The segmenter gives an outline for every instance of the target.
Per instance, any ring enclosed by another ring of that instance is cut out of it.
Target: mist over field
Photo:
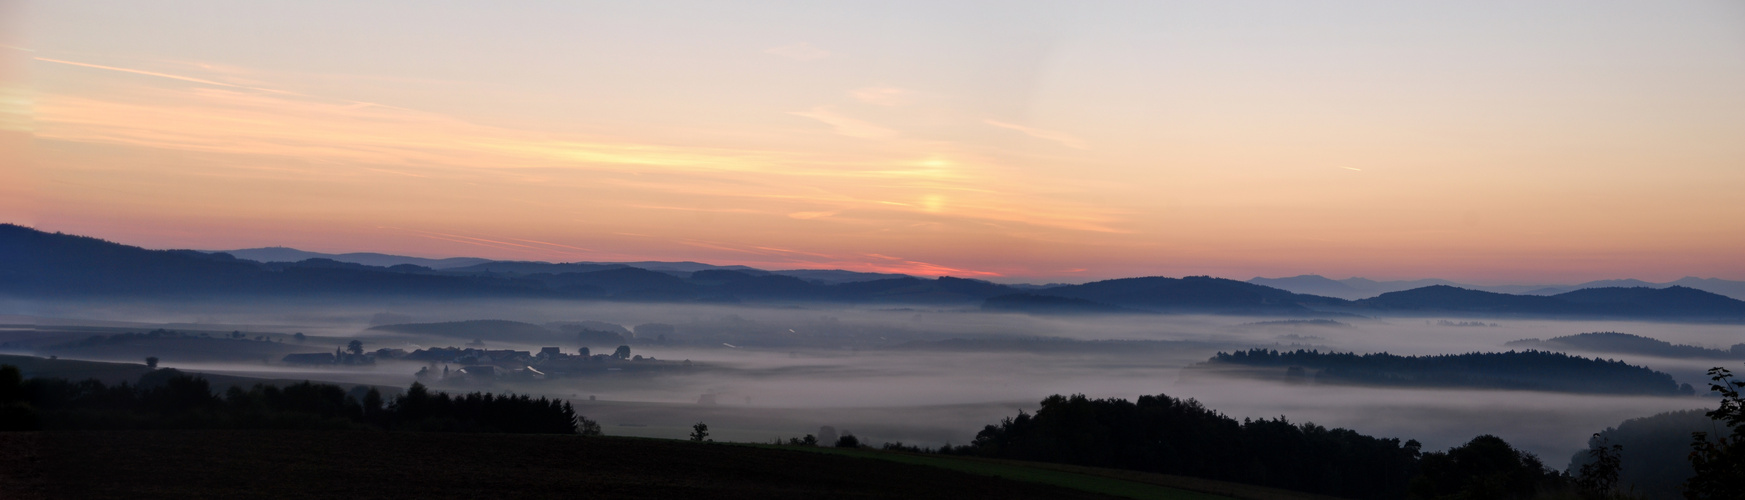
[[[286,300],[246,302],[104,301],[6,301],[0,304],[0,340],[8,353],[133,362],[156,355],[166,366],[192,372],[406,387],[420,368],[443,364],[387,359],[365,366],[309,366],[282,363],[283,352],[333,352],[355,338],[368,350],[461,347],[478,337],[486,348],[533,351],[552,346],[573,354],[582,345],[574,335],[551,329],[548,338],[491,339],[488,329],[471,336],[415,334],[370,328],[386,325],[492,319],[546,325],[591,321],[622,325],[627,330],[650,322],[674,326],[664,340],[642,336],[627,340],[634,354],[670,363],[692,362],[682,370],[645,374],[622,373],[456,385],[424,381],[447,392],[505,391],[562,398],[574,402],[579,412],[601,422],[607,434],[681,438],[696,421],[708,422],[718,440],[761,441],[818,433],[822,425],[850,432],[871,443],[894,441],[927,446],[968,443],[982,426],[1036,407],[1038,400],[1053,394],[1083,394],[1102,399],[1161,394],[1195,399],[1234,418],[1286,418],[1383,437],[1420,440],[1427,449],[1446,449],[1480,434],[1495,434],[1559,467],[1591,434],[1626,419],[1713,405],[1702,397],[1580,394],[1509,390],[1441,389],[1304,384],[1182,372],[1216,353],[1257,348],[1422,355],[1509,351],[1506,342],[1611,330],[1726,350],[1742,333],[1739,325],[1470,318],[1341,318],[1323,321],[1200,315],[1105,315],[1037,316],[938,306],[858,305],[751,306],[526,300]],[[220,336],[236,332],[246,339],[206,353],[144,344],[99,350],[67,348],[64,344],[94,336],[160,329]],[[1669,373],[1679,382],[1706,388],[1705,369],[1738,361],[1596,354]],[[595,353],[609,352],[616,345],[589,345]]]

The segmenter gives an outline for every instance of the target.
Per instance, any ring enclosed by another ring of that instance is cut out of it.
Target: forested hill
[[[1385,353],[1362,354],[1307,350],[1284,351],[1253,349],[1231,353],[1219,352],[1216,356],[1189,369],[1214,372],[1223,367],[1238,374],[1306,383],[1452,388],[1510,389],[1586,393],[1666,395],[1690,395],[1695,390],[1687,384],[1680,385],[1668,374],[1614,360],[1593,359],[1546,351],[1518,351],[1427,356],[1402,356]]]
[[[1736,344],[1727,350],[1713,349],[1694,345],[1674,344],[1653,338],[1617,332],[1593,332],[1547,339],[1524,339],[1509,342],[1505,345],[1513,347],[1632,354],[1677,358],[1730,359],[1745,359],[1745,343]]]
[[[264,263],[234,258],[226,254],[179,250],[149,250],[88,237],[38,231],[18,225],[0,224],[0,295],[43,297],[204,297],[217,298],[330,295],[476,297],[512,297],[683,302],[812,301],[947,304],[975,304],[988,297],[1016,293],[1018,289],[983,281],[945,277],[931,279],[842,271],[783,271],[779,274],[753,269],[650,270],[618,264],[492,263],[442,270],[408,264],[380,267],[320,258],[291,262]]]
[[[1662,288],[1590,288],[1550,296],[1518,295],[1471,290],[1443,285],[1438,285],[1403,291],[1386,293],[1372,298],[1349,302],[1347,310],[1352,312],[1485,315],[1553,317],[1561,316],[1689,320],[1733,322],[1745,322],[1745,301],[1681,286]]]
[[[1123,308],[1157,312],[1207,312],[1227,314],[1312,314],[1316,307],[1340,306],[1346,304],[1345,300],[1296,293],[1234,280],[1204,276],[1191,276],[1182,278],[1150,277],[1113,279],[1077,285],[1056,286],[1035,291],[1034,295],[1066,298]]]
[[[88,237],[43,232],[16,225],[0,224],[0,293],[36,296],[190,296],[281,295],[318,293],[353,294],[405,294],[451,296],[539,296],[552,294],[536,285],[508,280],[423,274],[324,260],[313,260],[292,264],[264,264],[236,259],[226,254],[209,254],[187,250],[149,250]]]
[[[1591,288],[1549,296],[1504,294],[1440,285],[1389,293],[1357,301],[1295,293],[1240,281],[1200,276],[1179,278],[1128,278],[1038,289],[1019,294],[994,297],[983,302],[983,309],[1041,314],[1076,314],[1110,312],[1235,314],[1239,315],[1338,316],[1451,316],[1634,319],[1745,323],[1745,301],[1685,287],[1651,288]]]

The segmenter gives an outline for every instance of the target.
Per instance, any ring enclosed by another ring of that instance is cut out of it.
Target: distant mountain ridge
[[[217,251],[210,251],[206,253],[223,253],[242,259],[266,263],[279,262],[290,263],[319,258],[342,262],[381,267],[391,267],[397,265],[407,264],[437,269],[447,269],[491,262],[490,259],[463,257],[433,259],[364,252],[333,254],[306,251],[285,247],[263,247],[258,248]]]
[[[440,270],[404,262],[387,268],[317,257],[297,262],[262,263],[225,254],[183,250],[149,250],[88,237],[44,232],[18,225],[0,224],[0,294],[40,298],[59,297],[243,298],[265,296],[347,295],[447,297],[519,297],[680,302],[801,301],[834,301],[947,304],[974,304],[985,298],[1018,290],[986,282],[945,277],[930,281],[902,275],[804,270],[785,275],[748,268],[741,270],[687,262],[700,270],[686,273],[671,265],[663,272],[620,264],[493,262]],[[861,280],[834,283],[795,276]]]
[[[979,306],[986,310],[1038,314],[1089,313],[1181,313],[1315,317],[1363,315],[1576,317],[1690,321],[1745,322],[1745,301],[1682,286],[1584,289],[1545,296],[1497,293],[1439,284],[1354,300],[1294,292],[1247,282],[1205,276],[1121,278],[1074,285],[1016,287],[972,279],[941,277],[934,279],[833,271],[839,276],[877,279],[831,282],[754,269],[684,263],[707,268],[653,270],[616,263],[568,263],[490,262],[440,270],[408,263],[384,267],[319,258],[290,263],[245,261],[226,254],[179,250],[148,250],[87,237],[44,232],[16,225],[0,224],[0,294],[34,298],[241,298],[271,296],[332,296],[488,298],[492,297],[665,302],[758,303],[824,302]]]
[[[1505,346],[1558,350],[1570,349],[1597,352],[1648,355],[1673,358],[1745,359],[1745,343],[1735,344],[1729,349],[1723,350],[1691,345],[1675,344],[1653,338],[1617,332],[1591,332],[1542,340],[1535,338],[1507,342]]]
[[[677,274],[685,274],[708,270],[732,270],[758,274],[766,274],[797,277],[805,280],[835,283],[906,277],[902,274],[861,272],[842,270],[818,270],[806,269],[769,271],[740,265],[720,266],[688,261],[590,262],[554,263],[539,261],[505,261],[471,257],[461,257],[434,259],[365,252],[338,254],[311,252],[285,247],[265,247],[248,249],[216,251],[201,251],[210,254],[228,254],[236,258],[266,263],[294,263],[317,259],[379,267],[410,265],[451,272],[488,274],[493,273],[529,274],[543,273],[586,272],[628,267]]]
[[[1336,280],[1317,275],[1303,275],[1283,278],[1252,278],[1247,282],[1298,293],[1356,300],[1374,297],[1384,293],[1409,290],[1428,286],[1443,285],[1486,292],[1546,296],[1593,288],[1666,288],[1678,286],[1700,290],[1745,301],[1745,281],[1734,281],[1711,278],[1686,277],[1670,282],[1656,283],[1633,279],[1598,280],[1572,285],[1510,285],[1488,286],[1464,284],[1442,279],[1426,279],[1403,281],[1376,281],[1358,277]]]

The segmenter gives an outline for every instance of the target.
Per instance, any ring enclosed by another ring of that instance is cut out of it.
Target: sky
[[[0,220],[152,248],[227,249],[282,245],[315,251],[556,261],[688,260],[769,268],[835,268],[1046,283],[1147,275],[1437,277],[1487,284],[1564,283],[1623,277],[1665,281],[1689,275],[1745,280],[1745,3],[1732,1],[1581,2],[848,2],[36,1],[0,0]]]

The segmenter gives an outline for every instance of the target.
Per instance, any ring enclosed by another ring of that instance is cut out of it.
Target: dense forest
[[[346,429],[370,428],[423,431],[577,434],[599,434],[599,425],[575,413],[569,402],[528,396],[473,393],[456,396],[432,392],[416,382],[404,394],[387,401],[377,388],[360,386],[348,391],[340,386],[305,382],[279,387],[258,384],[248,390],[233,386],[220,397],[203,377],[187,375],[173,369],[158,369],[141,376],[137,383],[108,385],[94,379],[75,382],[56,378],[22,378],[16,366],[0,366],[0,430],[181,429]]]
[[[1222,368],[1265,368],[1249,373],[1305,382],[1360,385],[1535,390],[1585,393],[1674,395],[1693,395],[1694,389],[1688,384],[1679,384],[1668,374],[1614,360],[1593,359],[1536,350],[1427,356],[1403,356],[1384,353],[1362,354],[1303,350],[1287,351],[1253,349],[1231,353],[1220,352],[1206,362],[1193,366],[1192,371]]]
[[[1416,471],[1419,443],[1365,436],[1349,430],[1291,423],[1284,419],[1236,421],[1196,402],[1162,395],[1141,397],[1132,402],[1122,399],[1089,399],[1081,395],[1045,398],[1034,415],[1023,413],[980,430],[974,442],[953,452],[981,456],[1139,470],[1239,482],[1356,498],[1400,498]]]
[[[1547,468],[1536,456],[1516,449],[1494,436],[1482,436],[1444,452],[1422,452],[1419,442],[1367,436],[1348,429],[1330,429],[1309,423],[1295,424],[1284,418],[1237,421],[1192,401],[1163,395],[1143,396],[1134,401],[1055,395],[1043,400],[1035,415],[1023,413],[984,428],[968,446],[943,449],[944,453],[1137,470],[1245,483],[1341,497],[1362,499],[1531,498],[1543,493],[1583,494],[1582,477],[1573,477]]]

